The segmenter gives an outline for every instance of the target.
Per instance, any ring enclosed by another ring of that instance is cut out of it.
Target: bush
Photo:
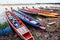
[[[8,23],[6,22],[2,24],[0,24],[0,28],[4,28],[8,26]]]

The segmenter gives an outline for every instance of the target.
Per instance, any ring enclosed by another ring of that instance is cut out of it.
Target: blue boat
[[[25,22],[33,26],[33,27],[40,28],[44,30],[46,30],[46,29],[42,24],[41,26],[40,21],[35,19],[28,15],[24,13],[20,10],[15,10],[13,9],[12,11],[15,15],[16,13],[16,16],[20,17],[18,18]]]

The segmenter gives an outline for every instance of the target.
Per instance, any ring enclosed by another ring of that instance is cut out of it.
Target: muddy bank
[[[40,21],[42,24],[46,26],[48,23],[55,22],[54,24],[50,25],[48,25],[52,28],[47,27],[45,28],[48,28],[47,31],[44,31],[38,28],[35,28],[29,25],[27,25],[29,29],[32,34],[36,34],[37,38],[38,36],[40,40],[60,40],[60,17],[56,18],[46,18],[41,20],[43,21]],[[18,36],[15,32],[9,35],[3,36],[0,37],[0,40],[22,40],[22,39],[18,37]]]

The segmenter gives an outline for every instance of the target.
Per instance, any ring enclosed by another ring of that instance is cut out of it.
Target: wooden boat
[[[37,12],[38,15],[40,15],[48,17],[56,17],[60,16],[60,14],[49,12],[44,11],[42,10],[31,8],[28,8],[24,10],[27,10],[28,13],[28,10],[35,12]]]
[[[57,16],[50,14],[47,12],[40,11],[36,9],[32,9],[28,8],[29,9],[20,10],[23,12],[31,14],[35,14],[48,17],[57,17]],[[32,13],[33,12],[31,11],[35,12],[36,13]],[[32,12],[30,13],[28,12]]]
[[[14,30],[19,36],[20,37],[24,40],[36,40],[34,38],[28,29],[20,19],[13,13],[7,9],[5,13],[7,19],[9,23]]]
[[[24,10],[30,10],[35,12],[39,12],[42,13],[44,11],[40,9],[31,8],[27,8]]]
[[[47,14],[43,13],[42,15],[42,13],[38,13],[38,15],[41,15],[47,17],[54,17],[52,18],[57,17],[59,17],[51,14]]]
[[[18,16],[21,20],[33,26],[33,27],[40,28],[44,30],[46,30],[46,29],[42,24],[41,26],[40,21],[35,19],[30,16],[28,16],[28,15],[24,13],[19,10],[17,11],[13,9],[12,12]]]
[[[43,15],[42,13],[38,13],[38,15],[41,15],[51,17],[56,17],[60,16],[60,14],[49,12],[43,12]]]
[[[22,12],[30,14],[37,14],[37,12],[31,11],[33,10],[21,9]]]

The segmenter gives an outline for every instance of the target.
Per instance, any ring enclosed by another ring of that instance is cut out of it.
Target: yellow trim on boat
[[[58,17],[56,16],[51,14],[47,14],[39,13],[37,14],[40,15],[48,17]]]

